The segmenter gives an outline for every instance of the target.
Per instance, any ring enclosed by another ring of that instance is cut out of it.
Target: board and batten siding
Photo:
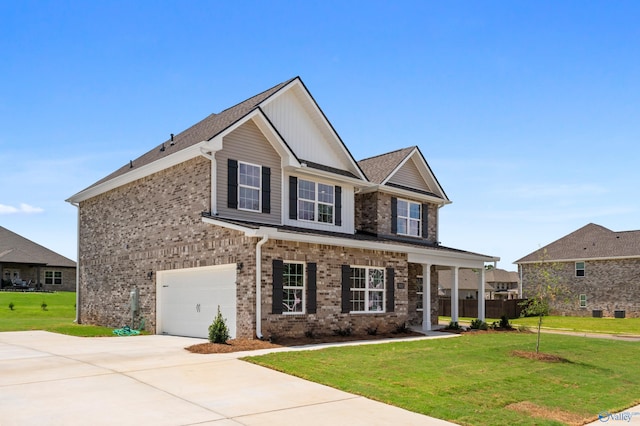
[[[410,159],[390,178],[388,182],[400,185],[420,190],[432,192],[419,171],[412,158]]]
[[[281,224],[282,188],[282,175],[281,160],[278,154],[258,128],[253,121],[249,121],[223,138],[223,149],[215,153],[217,167],[216,180],[218,214],[222,217],[273,224]],[[270,213],[254,212],[229,208],[227,204],[228,192],[228,159],[252,164],[269,167],[271,171],[271,181],[270,188],[271,194]]]
[[[322,132],[320,126],[325,126],[325,123],[316,123],[306,111],[303,100],[291,90],[264,106],[264,111],[298,158],[342,170],[346,170],[356,174],[358,173],[345,155],[335,145],[341,143],[328,139],[332,137],[328,131]]]
[[[320,180],[306,176],[301,176],[292,175],[302,179],[309,180],[317,182],[340,186],[342,198],[341,211],[341,220],[342,224],[339,226],[328,224],[290,219],[288,213],[283,216],[283,222],[285,225],[310,229],[334,232],[340,232],[349,234],[353,234],[355,227],[354,223],[355,219],[354,211],[355,207],[354,202],[354,187],[347,184],[338,182],[333,182],[326,180]],[[284,177],[284,193],[289,195],[289,174]],[[284,211],[289,212],[289,196],[284,196]]]

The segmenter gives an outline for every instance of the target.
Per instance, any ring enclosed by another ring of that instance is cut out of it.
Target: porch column
[[[422,294],[423,307],[422,330],[425,331],[432,331],[431,314],[431,264],[422,264],[423,288],[423,296]]]
[[[483,267],[480,272],[479,284],[478,305],[478,319],[485,321],[485,270]]]
[[[451,300],[451,322],[458,322],[459,320],[458,316],[459,296],[459,267],[457,266],[453,268],[453,278]]]

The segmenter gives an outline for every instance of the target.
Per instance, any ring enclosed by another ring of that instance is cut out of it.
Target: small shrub
[[[524,325],[519,325],[518,327],[518,331],[521,332],[530,332],[530,328],[528,326]]]
[[[41,308],[43,311],[47,311],[47,305],[48,307],[47,303],[43,301],[41,304]]]
[[[346,337],[351,335],[353,330],[352,329],[350,326],[344,327],[346,328],[339,327],[333,331],[335,335],[340,336]]]
[[[217,314],[213,322],[209,327],[209,342],[214,343],[225,344],[229,338],[229,331],[225,320],[222,316],[220,311],[220,307],[218,306]]]
[[[489,326],[486,322],[480,319],[475,319],[471,321],[470,327],[471,329],[482,330],[488,330]]]
[[[10,302],[8,306],[10,310],[12,310],[13,311],[15,306],[13,302]]]
[[[401,324],[396,325],[395,330],[394,328],[393,334],[406,334],[411,332],[410,328],[409,328],[405,322],[404,322]]]
[[[378,330],[378,326],[376,325],[375,327],[371,326],[367,327],[366,329],[366,333],[369,335],[373,336],[377,335]]]
[[[506,315],[502,315],[500,320],[499,327],[503,329],[512,329],[512,327],[507,316]]]
[[[458,325],[460,324],[456,321],[452,321],[444,328],[447,330],[459,330],[462,328]]]
[[[311,329],[309,329],[304,332],[305,337],[308,338],[312,339],[316,337],[315,332]]]

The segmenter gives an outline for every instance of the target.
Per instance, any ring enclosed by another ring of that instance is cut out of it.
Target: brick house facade
[[[640,317],[640,231],[615,232],[601,226],[591,223],[556,241],[516,261],[519,266],[524,294],[535,284],[537,271],[548,265],[553,274],[553,280],[566,290],[558,302],[553,305],[554,312],[565,315],[580,316],[600,316],[613,317],[617,314],[629,317]]]
[[[204,337],[217,307],[232,324],[235,337],[301,336],[307,333],[321,335],[347,328],[362,334],[371,329],[387,332],[403,324],[421,324],[425,330],[437,321],[437,268],[481,268],[496,258],[441,246],[438,241],[438,211],[449,201],[417,146],[356,162],[297,76],[222,112],[210,116],[67,200],[79,207],[79,291],[78,315],[80,322],[110,326],[129,324],[156,332]]]

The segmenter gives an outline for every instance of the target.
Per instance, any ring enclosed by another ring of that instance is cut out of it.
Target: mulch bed
[[[514,356],[546,362],[569,362],[568,360],[562,357],[556,355],[529,351],[514,350],[510,353]]]
[[[278,338],[271,341],[255,339],[231,339],[225,344],[203,343],[190,346],[185,349],[193,353],[205,354],[224,353],[230,353],[235,352],[277,348],[285,346],[297,346],[314,344],[344,342],[370,340],[388,339],[397,338],[423,336],[423,334],[415,332],[409,332],[405,333],[391,333],[371,335],[353,335],[347,336],[331,335],[312,337],[288,338]]]

